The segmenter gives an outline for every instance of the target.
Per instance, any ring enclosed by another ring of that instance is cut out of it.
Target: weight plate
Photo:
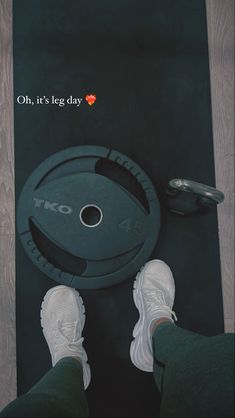
[[[160,224],[160,215],[159,202],[153,184],[145,173],[136,163],[126,156],[116,151],[104,147],[88,146],[79,146],[56,153],[43,162],[29,177],[21,193],[17,210],[17,225],[20,238],[28,256],[39,269],[51,278],[60,283],[80,289],[96,289],[110,286],[122,281],[135,274],[138,270],[150,256],[157,241]]]

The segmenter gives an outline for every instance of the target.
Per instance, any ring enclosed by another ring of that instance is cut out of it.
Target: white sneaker
[[[82,299],[76,290],[65,286],[61,285],[51,288],[46,294],[42,303],[41,310],[41,324],[43,329],[43,333],[48,345],[51,354],[53,367],[60,359],[67,357],[77,357],[81,361],[83,368],[83,379],[85,390],[88,386],[91,378],[90,368],[87,362],[88,358],[85,350],[82,345],[84,338],[81,337],[85,322],[85,310]]]
[[[133,295],[135,304],[139,311],[140,317],[134,328],[133,333],[134,340],[132,341],[130,349],[130,355],[132,363],[141,370],[151,372],[153,371],[153,357],[152,342],[153,326],[156,321],[161,318],[168,318],[173,322],[172,315],[175,320],[177,320],[176,316],[172,309],[174,301],[175,289],[174,281],[172,273],[167,264],[159,260],[154,260],[145,264],[137,275],[134,285]]]

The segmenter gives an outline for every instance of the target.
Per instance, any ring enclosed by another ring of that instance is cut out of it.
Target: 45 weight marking
[[[127,218],[125,219],[118,224],[119,228],[123,230],[127,233],[132,232],[132,231],[136,233],[137,234],[141,234],[141,233],[143,229],[143,223],[142,223],[139,221],[134,220],[130,218]]]

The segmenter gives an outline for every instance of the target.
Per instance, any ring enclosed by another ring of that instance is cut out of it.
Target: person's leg
[[[171,322],[165,320],[158,325],[156,327],[153,333],[153,338],[154,374],[155,381],[159,390],[162,391],[163,377],[164,369],[166,364],[175,359],[182,358],[182,362],[186,353],[193,348],[195,343],[204,342],[208,337],[203,336],[199,334],[188,331],[180,328]]]
[[[155,260],[146,264],[137,276],[133,293],[135,305],[139,311],[140,316],[133,332],[134,340],[131,345],[130,354],[133,364],[140,369],[145,371],[154,372],[155,379],[158,387],[162,393],[161,418],[176,418],[181,417],[194,418],[215,418],[223,416],[223,418],[233,417],[234,363],[234,336],[230,334],[224,334],[214,337],[206,337],[181,329],[174,325],[172,317],[176,319],[175,313],[172,311],[175,289],[173,276],[168,266],[159,260]]]
[[[28,393],[18,398],[7,406],[0,414],[0,418],[36,418],[40,417],[45,418],[88,418],[88,407],[84,389],[83,376],[83,371],[81,363],[77,359],[70,357],[62,359],[51,369],[45,375]]]
[[[175,325],[165,322],[156,327],[153,338],[154,368],[154,376],[158,389],[162,394],[161,411],[160,418],[176,418],[184,416],[188,418],[221,418],[234,418],[234,334],[223,334],[213,337],[206,337],[181,329]]]
[[[53,418],[87,418],[88,414],[88,409],[85,394],[85,390],[88,386],[90,382],[90,368],[87,362],[87,356],[83,344],[82,332],[85,324],[85,309],[81,298],[76,290],[63,286],[56,286],[48,291],[43,301],[41,311],[41,321],[43,332],[51,354],[53,368],[26,394],[14,401],[4,409],[0,415],[0,418],[30,418],[34,417]]]

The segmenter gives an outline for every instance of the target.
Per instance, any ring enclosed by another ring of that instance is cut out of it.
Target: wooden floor
[[[234,270],[233,259],[234,231],[233,227],[234,221],[233,193],[234,185],[233,169],[234,153],[233,143],[234,133],[234,48],[233,21],[234,17],[233,0],[206,0],[207,8],[211,79],[215,159],[217,187],[225,192],[226,200],[218,209],[224,307],[224,316],[226,331],[234,331]],[[15,235],[14,220],[14,147],[13,124],[13,90],[12,67],[12,0],[0,0],[0,409],[16,397],[16,356],[15,333],[15,288],[14,239]]]

